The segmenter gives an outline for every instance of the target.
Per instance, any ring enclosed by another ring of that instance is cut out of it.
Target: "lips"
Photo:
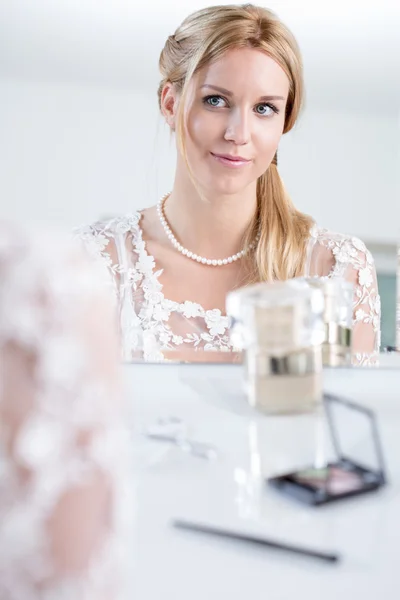
[[[219,154],[211,153],[214,159],[215,159],[222,164],[232,167],[236,168],[250,164],[251,160],[244,158],[244,157],[226,154]]]
[[[240,156],[231,155],[227,154],[221,154],[211,153],[214,157],[218,158],[222,158],[228,160],[230,160],[236,162],[250,162],[250,160]]]

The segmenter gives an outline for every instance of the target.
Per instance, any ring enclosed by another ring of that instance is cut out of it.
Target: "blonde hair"
[[[190,82],[194,74],[210,63],[219,59],[229,50],[250,47],[264,51],[282,67],[290,82],[283,133],[290,131],[297,120],[303,101],[303,72],[301,56],[296,40],[288,29],[270,10],[249,4],[214,6],[200,10],[187,17],[173,35],[169,36],[160,56],[159,67],[163,78],[159,85],[158,94],[160,109],[162,90],[167,82],[173,83],[181,97],[176,131],[178,146],[190,171],[185,150],[185,135],[184,108]],[[306,257],[306,246],[313,220],[296,209],[288,196],[278,171],[276,154],[270,165],[257,181],[257,210],[245,236],[244,243],[249,244],[259,232],[261,237],[251,258],[252,264],[250,281],[284,280],[303,274]]]

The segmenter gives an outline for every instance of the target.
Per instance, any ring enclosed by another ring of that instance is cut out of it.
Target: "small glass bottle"
[[[298,279],[283,282],[261,283],[243,288],[230,293],[227,298],[227,312],[231,319],[231,341],[237,349],[243,351],[244,359],[246,393],[250,405],[268,414],[292,413],[309,411],[319,404],[322,396],[322,343],[324,339],[324,325],[323,321],[324,299],[322,291]]]
[[[323,315],[325,334],[322,346],[322,355],[323,365],[332,367],[341,366],[350,366],[352,361],[352,329],[353,299],[354,289],[351,283],[342,278],[310,277],[304,279],[309,285],[316,289],[320,289],[324,296],[324,310]]]

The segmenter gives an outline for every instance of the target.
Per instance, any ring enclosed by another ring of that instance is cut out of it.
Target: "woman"
[[[290,31],[268,10],[250,5],[209,7],[190,15],[166,42],[159,61],[162,78],[158,91],[160,109],[177,142],[177,163],[173,189],[152,208],[80,229],[79,234],[107,262],[119,300],[125,359],[129,359],[140,349],[146,359],[160,359],[165,351],[185,348],[230,351],[229,322],[224,314],[226,293],[233,289],[255,281],[283,280],[301,275],[344,276],[354,283],[354,346],[358,363],[373,362],[379,347],[380,306],[375,272],[371,255],[360,240],[319,229],[310,217],[296,210],[286,193],[278,172],[277,152],[281,136],[292,129],[298,117],[303,98],[303,72],[299,49]]]
[[[129,441],[123,423],[124,416],[119,392],[117,343],[114,331],[112,302],[105,292],[103,273],[75,248],[55,234],[0,222],[0,597],[9,600],[36,600],[70,598],[77,600],[123,600],[128,582],[124,560],[131,562],[128,544],[131,505],[129,498]]]

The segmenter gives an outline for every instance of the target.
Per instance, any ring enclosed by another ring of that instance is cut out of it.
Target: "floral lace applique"
[[[373,365],[377,363],[380,345],[380,330],[381,304],[378,290],[375,267],[372,255],[363,242],[359,238],[332,233],[327,230],[314,227],[311,232],[314,244],[311,263],[318,264],[319,248],[324,248],[330,252],[332,266],[329,273],[321,272],[323,269],[317,267],[318,275],[327,275],[331,277],[343,277],[354,284],[353,315],[353,334],[355,346],[353,361],[355,365]],[[362,340],[363,352],[359,346],[358,340]]]
[[[164,351],[186,347],[210,351],[235,351],[229,339],[229,318],[218,309],[206,310],[198,303],[187,300],[181,304],[165,298],[159,278],[163,270],[156,270],[154,257],[148,254],[140,226],[140,212],[78,230],[78,234],[105,262],[112,276],[114,284],[120,295],[124,295],[130,322],[130,329],[137,333],[127,336],[127,323],[122,327],[125,347],[124,356],[129,357],[139,350],[147,360],[162,360]],[[317,266],[314,275],[332,277],[342,276],[352,281],[355,287],[354,310],[354,326],[362,325],[371,330],[374,340],[368,340],[368,351],[357,353],[357,364],[373,363],[376,359],[380,341],[380,304],[372,255],[358,238],[344,236],[313,226],[310,232],[310,253],[313,263],[319,263],[319,248],[325,251],[325,263]],[[109,248],[110,242],[117,247],[117,259],[111,261]],[[132,242],[126,241],[128,233]],[[121,280],[115,285],[116,277]],[[132,346],[133,339],[136,345]]]

